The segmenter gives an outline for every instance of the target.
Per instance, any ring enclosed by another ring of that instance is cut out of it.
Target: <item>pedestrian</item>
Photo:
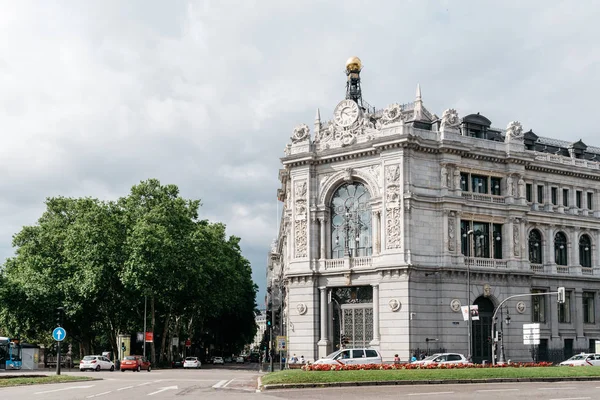
[[[293,364],[297,363],[298,361],[298,359],[295,353],[290,359],[290,363]]]
[[[411,360],[411,363],[414,362],[418,361],[417,360],[416,354],[415,356],[413,353],[413,357],[412,355],[410,362]]]
[[[299,360],[301,364],[304,364],[305,363],[305,359],[303,355],[299,358],[301,359]]]
[[[394,357],[394,364],[399,364],[400,362],[400,358],[398,354],[395,354]]]

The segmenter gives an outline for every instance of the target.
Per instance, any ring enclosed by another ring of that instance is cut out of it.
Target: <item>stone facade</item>
[[[486,117],[476,114],[460,118],[454,109],[445,110],[441,119],[423,106],[419,88],[416,102],[402,105],[394,104],[378,112],[363,109],[354,124],[322,123],[318,111],[312,134],[306,124],[295,129],[282,161],[278,199],[284,204],[279,235],[269,255],[268,280],[271,292],[282,311],[283,321],[279,334],[288,335],[288,351],[315,360],[346,344],[377,347],[388,361],[397,353],[406,361],[414,352],[433,348],[470,354],[476,362],[491,360],[491,313],[509,296],[539,291],[554,292],[565,286],[569,299],[567,306],[558,306],[556,294],[507,300],[501,311],[503,319],[510,315],[510,325],[496,325],[502,331],[506,358],[515,361],[531,361],[531,347],[523,344],[522,324],[541,322],[541,343],[535,356],[542,360],[560,352],[587,350],[600,335],[600,314],[597,307],[600,286],[600,165],[596,160],[600,149],[539,137],[531,131],[524,133],[519,122],[509,122],[506,129],[495,129]],[[481,320],[472,322],[471,331],[462,316],[461,306],[477,304]],[[352,197],[362,187],[368,192],[368,202]]]

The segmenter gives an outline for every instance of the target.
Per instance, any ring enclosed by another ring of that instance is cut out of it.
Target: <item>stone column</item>
[[[542,244],[544,247],[544,264],[549,265],[555,265],[554,252],[554,231],[553,226],[549,225],[546,230],[546,234],[544,240],[543,238]]]
[[[380,342],[379,319],[380,321],[379,314],[380,311],[379,306],[379,284],[372,284],[373,296],[372,294],[373,306],[373,338],[369,345],[374,346],[379,346]]]
[[[567,258],[568,256],[568,266],[571,267],[579,266],[579,244],[578,239],[579,229],[575,229],[571,228],[572,229],[568,229],[568,243],[567,247],[568,251]]]
[[[593,213],[594,217],[600,217],[600,190],[594,190],[593,199]]]
[[[372,222],[372,244],[373,248],[372,250],[372,254],[375,255],[379,254],[379,250],[380,234],[379,232],[380,230],[378,217],[379,211],[372,211],[372,216],[371,214]]]
[[[576,336],[577,340],[583,340],[584,336],[583,329],[583,307],[582,298],[583,293],[581,288],[576,288],[571,294],[571,312],[572,310],[571,320],[575,325],[576,332]]]
[[[546,183],[546,210],[549,211],[553,211],[554,205],[553,207],[552,200],[552,187],[550,184]]]
[[[564,213],[563,198],[563,187],[559,186],[557,190],[558,190],[558,195],[557,193],[558,201],[557,212],[562,213]]]
[[[320,228],[320,259],[322,260],[326,258],[327,258],[326,249],[326,221],[325,217],[319,217],[318,220],[319,220]]]
[[[327,287],[319,287],[320,293],[320,339],[318,343],[318,348],[319,358],[325,357],[328,353],[328,349],[329,343],[327,329],[328,325],[327,310]]]

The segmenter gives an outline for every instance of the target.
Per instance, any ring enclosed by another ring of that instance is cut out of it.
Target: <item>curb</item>
[[[557,382],[580,381],[600,381],[600,376],[594,377],[564,377],[542,378],[501,378],[479,379],[443,380],[407,380],[385,381],[364,381],[320,383],[273,384],[262,385],[262,380],[259,376],[258,387],[257,391],[266,390],[296,389],[309,388],[347,387],[362,386],[387,386],[404,385],[443,384],[471,384],[494,383],[527,382]]]

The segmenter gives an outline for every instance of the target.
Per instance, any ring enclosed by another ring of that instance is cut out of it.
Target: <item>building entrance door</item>
[[[494,306],[491,300],[485,297],[478,297],[473,304],[478,306],[479,316],[479,320],[472,320],[472,347],[473,351],[472,358],[472,362],[481,364],[484,360],[489,363],[491,362],[491,347],[493,343],[491,335],[492,318],[494,310]]]
[[[373,337],[373,309],[372,304],[365,303],[361,304],[345,304],[341,306],[342,312],[342,334],[346,341],[345,347],[368,347]]]

